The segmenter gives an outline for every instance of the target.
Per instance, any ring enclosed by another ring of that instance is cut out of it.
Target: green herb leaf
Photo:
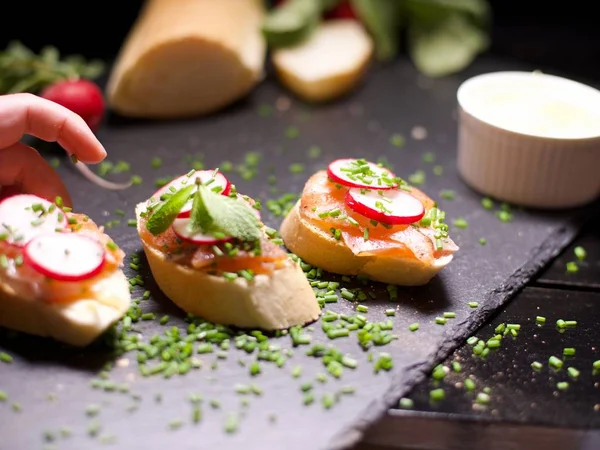
[[[354,11],[364,24],[374,39],[377,59],[381,61],[387,61],[393,59],[398,52],[400,41],[400,31],[403,21],[403,2],[398,0],[351,0],[351,5]]]
[[[429,77],[439,77],[458,72],[468,66],[478,54],[486,50],[489,45],[488,33],[475,23],[466,14],[452,13],[444,16],[438,20],[427,21],[423,20],[412,20],[408,26],[408,43],[410,56],[418,70]]]
[[[194,195],[191,213],[190,214],[190,227],[193,229],[208,230],[212,229],[213,225],[213,219],[209,214],[207,210],[203,199],[200,190],[197,190]]]
[[[152,213],[146,224],[148,231],[154,235],[157,235],[162,233],[168,229],[174,221],[181,210],[188,200],[195,187],[193,184],[178,191],[157,207]]]
[[[0,94],[5,94],[21,92],[28,92],[37,93],[46,86],[61,80],[81,78],[95,79],[104,72],[104,63],[98,60],[86,61],[83,57],[76,55],[67,57],[61,60],[60,55],[57,49],[49,46],[42,49],[39,55],[33,52],[17,40],[9,43],[5,50],[0,51]]]
[[[194,204],[191,215],[207,214],[210,218],[211,222],[210,225],[206,218],[200,219],[196,219],[201,231],[206,232],[220,231],[229,236],[245,241],[258,241],[262,235],[261,225],[251,207],[245,201],[221,195],[214,192],[205,186],[198,186],[198,193],[194,198]],[[197,211],[194,213],[194,205]],[[208,229],[203,227],[208,225]]]
[[[326,7],[330,7],[321,0],[288,0],[272,10],[266,18],[262,26],[262,32],[266,39],[269,46],[276,47],[285,47],[295,45],[306,39],[315,31],[321,20],[321,15]]]

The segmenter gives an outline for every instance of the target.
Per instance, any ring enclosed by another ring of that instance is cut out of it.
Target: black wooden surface
[[[485,359],[473,356],[471,346],[465,343],[442,363],[450,367],[453,361],[461,362],[461,373],[450,373],[442,383],[427,378],[407,396],[414,400],[414,409],[393,408],[388,417],[369,430],[365,441],[380,445],[364,447],[373,450],[380,448],[418,448],[430,450],[457,449],[467,450],[504,448],[525,449],[533,448],[590,450],[600,447],[600,371],[593,371],[593,362],[600,360],[600,234],[594,220],[573,243],[487,324],[474,335],[485,339],[494,334],[494,329],[501,323],[517,323],[522,325],[522,332]],[[580,269],[577,273],[567,273],[565,266],[568,261],[577,261],[573,249],[582,246],[587,252],[586,260],[578,262]],[[490,402],[485,408],[473,400],[485,386],[491,387]],[[440,387],[445,388],[446,400],[435,403],[429,401],[429,390]],[[566,361],[564,367],[558,371],[548,368],[548,359],[552,354]],[[560,319],[578,321],[577,327],[560,332],[554,324]],[[475,381],[477,389],[471,393],[465,392],[463,381],[468,377]],[[568,375],[567,367],[575,367],[582,373],[576,380]],[[564,347],[576,348],[575,357],[562,357]],[[545,366],[537,372],[531,368],[532,361],[539,361]],[[560,380],[570,383],[566,391],[559,390],[556,385]],[[544,325],[536,324],[535,316],[544,316],[547,320]]]
[[[322,393],[335,393],[342,385],[356,385],[356,394],[345,397],[332,410],[326,411],[319,404],[303,407],[299,385],[324,370],[320,361],[305,357],[299,349],[282,370],[265,364],[262,374],[253,381],[237,360],[241,355],[235,352],[214,371],[210,370],[211,357],[200,371],[170,380],[136,378],[135,359],[130,356],[120,361],[112,376],[116,381],[130,384],[130,394],[109,394],[91,389],[89,383],[105,363],[115,359],[101,347],[81,352],[66,350],[39,339],[1,334],[0,347],[15,356],[15,363],[0,365],[0,388],[6,391],[10,400],[0,405],[0,449],[13,450],[42,447],[45,430],[55,431],[68,424],[73,430],[73,437],[59,441],[61,450],[102,447],[102,440],[90,438],[86,431],[91,419],[84,414],[87,404],[101,403],[102,434],[117,438],[116,448],[151,449],[175,445],[179,448],[272,448],[279,446],[294,449],[346,447],[360,438],[361,429],[378,418],[426,372],[473,332],[544,264],[571,240],[588,214],[581,210],[554,214],[516,210],[513,223],[501,223],[492,212],[481,209],[479,196],[460,183],[455,172],[455,92],[462,79],[481,72],[519,67],[507,61],[484,57],[466,73],[436,81],[424,81],[405,60],[384,69],[374,70],[368,84],[354,96],[338,104],[311,111],[294,101],[288,110],[280,89],[267,82],[249,100],[211,118],[176,122],[150,123],[112,119],[99,135],[113,160],[131,161],[133,172],[142,175],[144,183],[124,192],[104,192],[87,183],[63,161],[60,170],[72,192],[75,205],[101,224],[115,218],[115,208],[127,210],[127,217],[109,232],[128,254],[141,248],[134,230],[123,223],[133,215],[133,206],[154,191],[154,177],[181,174],[190,168],[185,156],[203,154],[207,167],[218,165],[224,158],[239,164],[248,150],[262,153],[260,177],[248,182],[232,176],[241,191],[260,198],[270,197],[266,173],[277,173],[281,192],[299,191],[308,174],[289,175],[288,165],[304,161],[309,173],[323,166],[332,158],[345,156],[386,157],[403,177],[421,168],[428,173],[424,189],[437,199],[441,189],[455,189],[455,200],[439,200],[450,220],[463,215],[468,221],[469,229],[451,231],[461,250],[452,264],[427,287],[401,290],[399,303],[390,304],[381,285],[372,287],[379,297],[370,303],[369,320],[384,320],[383,310],[392,306],[398,308],[393,327],[400,338],[389,346],[372,352],[387,351],[394,355],[394,372],[376,374],[353,338],[337,340],[334,345],[360,360],[357,370],[347,370],[341,381],[331,380],[317,389],[317,401]],[[223,408],[213,412],[207,406],[201,426],[189,425],[190,406],[186,398],[192,392],[202,392],[207,399],[219,399]],[[145,276],[153,297],[143,304],[144,310],[172,314],[171,325],[182,325],[181,316]],[[240,396],[233,392],[235,382],[257,382],[265,392],[246,409],[240,405]],[[239,432],[231,436],[223,434],[223,420],[232,412],[242,416]],[[424,152],[435,152],[437,164],[444,166],[443,176],[432,175],[432,164],[423,162]],[[257,107],[264,103],[283,109],[270,118],[258,116]],[[404,133],[409,143],[401,150],[388,143],[392,133]],[[429,136],[424,140],[411,140],[410,133],[414,126],[426,126]],[[449,310],[458,315],[445,326],[434,324],[434,318]],[[138,326],[144,337],[161,329],[157,323],[145,322]],[[307,148],[318,144],[324,151],[318,160],[307,159]],[[351,312],[353,304],[342,301],[328,308],[340,312]],[[289,371],[298,363],[304,367],[304,377],[295,381]],[[160,170],[151,169],[150,157],[160,155],[165,163]],[[140,394],[142,404],[136,412],[129,412],[133,394]],[[182,429],[169,431],[168,422],[180,418],[186,421]],[[293,141],[285,137],[287,127],[296,126],[301,132]],[[411,322],[420,322],[420,330],[412,334],[406,329]],[[324,341],[318,323],[314,332],[315,342]],[[19,413],[10,409],[14,401],[24,407]],[[467,307],[468,300],[481,303],[477,310]],[[156,393],[163,393],[163,402],[154,401]],[[289,346],[289,339],[277,340],[283,347]],[[270,414],[277,414],[276,424],[269,421]],[[265,215],[272,226],[279,220]],[[53,401],[46,400],[49,393],[57,394]],[[481,237],[487,238],[487,245],[478,244]]]

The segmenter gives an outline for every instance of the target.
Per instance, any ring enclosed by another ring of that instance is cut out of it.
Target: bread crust
[[[289,259],[281,269],[276,270],[270,275],[258,274],[250,281],[240,277],[232,281],[181,265],[168,259],[165,254],[142,239],[143,248],[154,278],[160,288],[174,303],[187,312],[212,322],[244,328],[258,328],[268,330],[278,330],[315,321],[320,316],[320,309],[314,293],[303,272],[297,263]],[[140,203],[135,210],[138,220],[138,233],[143,236],[140,232],[140,214],[145,208],[145,203]]]
[[[339,241],[301,216],[299,208],[299,200],[281,224],[280,233],[287,248],[308,263],[329,272],[345,275],[363,275],[374,281],[390,284],[409,286],[418,286],[426,284],[443,268],[451,262],[454,256],[448,255],[435,259],[431,265],[426,264],[417,258],[403,256],[397,257],[368,255],[364,256],[356,255],[347,247],[343,241]]]
[[[0,325],[8,328],[43,337],[50,337],[71,345],[81,347],[88,345],[122,317],[129,308],[130,302],[129,283],[121,270],[116,270],[111,274],[101,278],[91,289],[94,294],[94,298],[81,299],[67,303],[50,303],[37,299],[22,298],[8,282],[0,282]]]

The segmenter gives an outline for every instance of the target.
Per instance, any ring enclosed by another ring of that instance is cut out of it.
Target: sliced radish
[[[222,173],[211,170],[203,170],[201,171],[196,171],[191,174],[184,175],[175,179],[157,191],[152,197],[158,199],[164,194],[171,192],[175,192],[195,182],[196,178],[200,178],[201,182],[218,193],[228,196],[231,191],[231,184],[227,178]],[[189,217],[192,207],[193,200],[189,200],[179,213],[178,217]]]
[[[189,228],[190,218],[176,218],[172,226],[172,227],[176,235],[183,240],[198,245],[211,245],[226,242],[232,240],[232,237],[218,238],[211,235],[195,232],[191,232]]]
[[[24,246],[32,239],[41,234],[54,232],[58,230],[62,231],[67,227],[68,221],[64,212],[54,204],[47,200],[30,194],[19,194],[7,198],[0,202],[0,234],[2,240],[9,243],[20,247]]]
[[[377,191],[353,188],[348,191],[345,197],[345,201],[348,207],[360,214],[372,220],[383,223],[393,225],[414,223],[418,221],[424,216],[425,212],[423,204],[413,196],[406,192],[401,190],[395,190]]]
[[[364,188],[376,190],[386,190],[396,188],[397,184],[394,180],[395,176],[392,172],[371,162],[363,160],[351,159],[338,159],[329,164],[327,171],[328,177],[336,183],[353,188]]]
[[[25,246],[23,254],[24,262],[43,275],[56,280],[73,282],[88,279],[100,273],[105,263],[105,248],[100,242],[89,236],[81,234],[66,232],[68,233],[56,233],[39,235],[33,239]]]

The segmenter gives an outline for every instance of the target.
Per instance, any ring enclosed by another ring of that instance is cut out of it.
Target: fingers
[[[22,93],[0,96],[0,148],[8,147],[20,141],[24,134],[31,134],[43,140],[51,142],[56,141],[68,152],[77,156],[80,161],[87,163],[96,163],[102,161],[106,156],[106,151],[81,117],[64,107],[56,103],[31,94]]]
[[[57,173],[36,150],[21,143],[17,143],[0,150],[0,186],[3,186],[0,196],[5,196],[9,190],[11,193],[22,192],[33,194],[52,201],[58,196],[62,197],[65,206],[72,206],[71,198],[65,186]]]

